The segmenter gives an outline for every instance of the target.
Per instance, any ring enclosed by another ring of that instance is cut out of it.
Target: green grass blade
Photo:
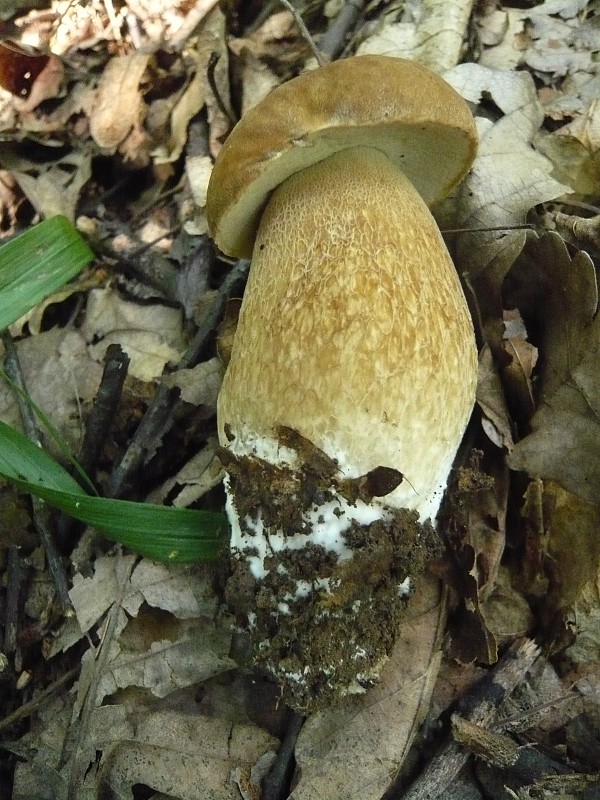
[[[94,254],[77,230],[66,217],[56,216],[36,225],[21,235],[4,244],[0,248],[0,331],[16,321],[38,303],[56,291],[86,267],[94,258]]]
[[[77,519],[96,528],[112,539],[120,542],[142,555],[161,561],[188,563],[203,560],[214,560],[220,556],[227,542],[227,523],[225,514],[168,507],[88,496],[63,467],[19,432],[0,421],[0,473],[14,482],[20,488],[37,496]]]

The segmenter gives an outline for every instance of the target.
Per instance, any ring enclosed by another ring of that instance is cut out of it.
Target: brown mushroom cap
[[[231,133],[217,158],[208,188],[206,212],[209,225],[218,246],[228,255],[250,258],[262,211],[271,192],[287,178],[341,150],[358,146],[366,146],[381,150],[403,171],[429,206],[440,200],[466,175],[476,152],[477,136],[472,116],[467,105],[457,92],[439,76],[416,62],[392,57],[365,55],[342,60],[301,75],[277,88],[244,116]]]

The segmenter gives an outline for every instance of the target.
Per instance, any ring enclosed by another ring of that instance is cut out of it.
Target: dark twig
[[[216,84],[215,73],[216,67],[220,59],[220,54],[216,52],[212,52],[209,58],[207,69],[207,77],[208,83],[218,108],[228,121],[232,127],[237,123],[231,111],[226,105]]]
[[[0,720],[0,731],[5,730],[17,722],[26,718],[38,710],[43,702],[49,697],[56,693],[77,676],[80,670],[80,664],[67,672],[28,702],[22,705],[14,711]]]
[[[345,46],[348,33],[354,29],[365,5],[365,0],[347,0],[321,39],[319,45],[320,51],[331,60],[337,58],[343,50]]]
[[[279,3],[285,7],[292,15],[296,24],[299,29],[302,36],[309,46],[319,66],[321,67],[325,65],[326,61],[323,57],[323,55],[317,47],[301,16],[288,0],[279,0]]]
[[[114,467],[107,486],[107,497],[120,497],[129,479],[156,450],[165,435],[173,424],[172,411],[178,399],[178,392],[170,389],[161,384],[158,388],[120,463]],[[236,282],[242,278],[248,268],[248,261],[239,261],[227,276],[219,289],[213,305],[200,326],[194,338],[176,368],[181,369],[191,368],[197,363],[210,334],[216,326],[222,314],[231,291]]]
[[[509,697],[528,672],[539,655],[539,648],[530,639],[520,639],[513,644],[491,672],[478,684],[473,692],[459,704],[456,712],[469,721],[488,728],[496,717],[503,701]],[[469,751],[449,737],[446,742],[424,771],[404,794],[395,794],[394,797],[404,800],[433,800],[444,795],[448,788],[468,759]]]
[[[84,472],[90,475],[95,468],[101,451],[111,427],[119,404],[130,361],[129,357],[118,344],[112,344],[107,348],[104,358],[104,368],[102,377],[91,412],[87,421],[84,438],[78,457],[78,461]]]
[[[32,495],[32,512],[34,524],[45,551],[49,569],[52,576],[57,594],[63,613],[67,616],[72,616],[73,610],[69,596],[66,574],[51,532],[49,512],[47,507],[43,501]],[[42,448],[42,437],[37,425],[30,405],[26,402],[27,392],[21,371],[16,348],[11,335],[6,329],[2,334],[2,340],[5,350],[5,371],[7,375],[17,388],[17,400],[25,432],[28,438],[38,446]]]
[[[19,548],[15,545],[11,545],[8,550],[8,560],[6,578],[5,626],[4,644],[3,649],[5,653],[12,653],[16,648],[17,640],[19,609],[19,600],[21,585],[23,574],[23,566],[19,552]]]
[[[288,796],[290,783],[294,766],[293,754],[297,739],[305,720],[303,716],[290,709],[291,716],[285,736],[279,749],[273,766],[263,782],[262,800],[284,800]]]

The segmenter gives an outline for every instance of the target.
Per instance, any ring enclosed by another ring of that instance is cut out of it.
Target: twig
[[[464,228],[446,229],[442,230],[442,234],[470,233],[479,232],[503,232],[515,230],[534,230],[536,226],[530,223],[525,223],[521,224],[489,227],[472,227]]]
[[[0,720],[0,731],[3,731],[19,721],[26,718],[39,709],[42,703],[49,697],[58,691],[78,675],[81,666],[78,666],[71,669],[28,702],[22,705]]]
[[[171,39],[170,46],[176,50],[184,46],[185,42],[190,38],[197,27],[219,2],[219,0],[195,0],[191,7],[186,13],[184,22],[182,26]]]
[[[586,249],[597,255],[600,253],[600,215],[587,218],[569,215],[559,212],[555,216],[556,231],[564,238],[568,241],[572,242],[582,249]]]
[[[48,509],[43,501],[32,495],[32,511],[33,521],[45,551],[49,569],[52,576],[60,605],[64,614],[69,617],[73,615],[73,608],[69,597],[67,580],[64,568],[50,529],[50,519]],[[16,395],[25,432],[28,438],[38,446],[42,448],[42,438],[30,406],[26,401],[27,392],[21,371],[17,352],[14,342],[8,331],[4,330],[2,334],[2,340],[5,350],[5,372],[20,391]]]
[[[332,60],[339,56],[345,45],[346,38],[348,34],[355,26],[365,5],[365,0],[347,0],[321,39],[319,45],[320,51]]]
[[[161,383],[158,388],[120,463],[116,465],[111,474],[107,487],[107,497],[119,497],[129,479],[142,465],[149,454],[154,452],[173,423],[173,416],[171,412],[178,398],[178,392],[170,389]],[[190,368],[196,364],[211,332],[216,326],[235,283],[242,278],[248,268],[248,261],[239,261],[226,277],[218,291],[215,301],[177,367],[181,369]]]
[[[322,67],[327,63],[322,54],[316,45],[302,18],[298,12],[291,4],[288,0],[279,0],[279,3],[285,7],[292,15],[296,24],[300,31],[302,36],[309,46],[319,66]]]
[[[263,782],[262,800],[283,800],[287,797],[294,765],[293,756],[295,745],[304,722],[305,718],[291,709],[291,718],[285,736],[279,749],[273,766]]]
[[[217,86],[215,76],[215,71],[220,58],[220,54],[213,51],[210,56],[207,67],[207,78],[209,86],[219,109],[228,121],[232,127],[237,123],[231,111],[226,105]]]
[[[102,377],[91,412],[87,421],[85,434],[78,458],[79,463],[85,473],[90,474],[97,464],[98,458],[113,422],[115,414],[119,404],[130,361],[129,357],[118,344],[113,344],[108,347],[104,357],[104,368]]]
[[[458,704],[456,712],[469,721],[488,728],[497,715],[501,704],[514,690],[528,672],[539,655],[539,649],[535,643],[528,639],[521,639],[514,642],[496,666],[476,687],[473,693]],[[423,772],[404,794],[393,795],[400,800],[433,800],[443,795],[468,759],[469,752],[455,741],[449,738]]]
[[[5,627],[4,644],[3,649],[5,653],[11,653],[16,649],[17,643],[18,619],[19,600],[21,584],[23,574],[22,563],[19,552],[19,548],[15,545],[11,545],[8,550],[8,555],[5,612]]]

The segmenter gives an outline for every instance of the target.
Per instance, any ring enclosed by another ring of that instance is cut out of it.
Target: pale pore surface
[[[419,510],[422,520],[436,515],[454,456],[473,406],[476,375],[476,354],[472,324],[455,269],[429,210],[400,170],[375,148],[347,149],[286,180],[272,195],[261,220],[231,360],[218,401],[220,440],[226,446],[225,424],[236,438],[234,449],[254,453],[262,436],[272,441],[278,424],[293,428],[342,464],[346,476],[357,477],[380,465],[398,469],[406,478],[395,491],[380,500],[387,505]]]

